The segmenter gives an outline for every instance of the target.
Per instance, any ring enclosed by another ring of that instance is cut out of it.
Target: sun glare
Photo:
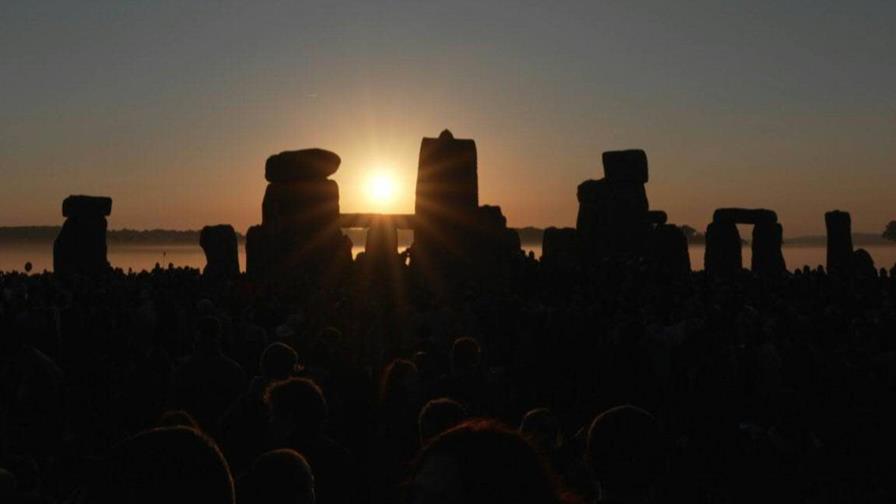
[[[397,191],[397,183],[395,177],[390,173],[386,171],[378,171],[371,174],[367,180],[366,189],[367,195],[370,202],[380,207],[387,206],[395,202]]]

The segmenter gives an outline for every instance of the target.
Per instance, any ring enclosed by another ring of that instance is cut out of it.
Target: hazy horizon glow
[[[320,146],[338,153],[344,161],[337,175],[343,212],[412,212],[419,140],[449,127],[457,138],[474,138],[478,145],[480,202],[501,206],[511,226],[574,226],[578,183],[602,176],[600,152],[619,148],[644,147],[650,160],[650,207],[666,210],[671,222],[703,229],[715,208],[726,206],[767,207],[777,211],[787,236],[824,233],[823,211],[838,208],[852,212],[854,232],[880,232],[896,215],[896,63],[896,3],[891,1],[691,2],[686,6],[667,1],[625,2],[324,2],[316,4],[223,1],[214,3],[6,2],[0,10],[0,225],[60,224],[62,198],[77,193],[108,195],[114,199],[110,228],[198,228],[205,224],[230,223],[241,231],[261,221],[265,157],[283,150]],[[395,198],[378,209],[370,197],[369,175],[387,166],[395,182]]]

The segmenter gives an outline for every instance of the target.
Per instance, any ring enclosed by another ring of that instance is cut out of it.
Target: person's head
[[[322,391],[313,381],[303,378],[291,378],[286,380],[274,383],[266,390],[265,401],[271,414],[272,427],[276,436],[283,439],[297,436],[303,438],[314,438],[321,434],[328,415],[328,406]]]
[[[422,408],[418,417],[418,428],[421,445],[425,445],[433,438],[439,434],[462,423],[467,417],[467,413],[464,407],[458,402],[449,398],[439,398],[430,401]]]
[[[525,414],[520,425],[520,433],[532,442],[535,447],[544,454],[549,454],[560,448],[564,442],[563,434],[559,420],[551,411],[545,408],[538,408],[530,411]]]
[[[305,458],[296,451],[289,449],[278,449],[263,454],[254,463],[245,483],[241,479],[240,492],[240,504],[314,504],[315,500],[314,479],[311,468]]]
[[[466,374],[474,372],[479,368],[481,361],[481,349],[479,344],[475,339],[468,337],[463,337],[456,340],[453,344],[450,353],[450,358],[451,370],[453,374]]]
[[[460,504],[491,504],[497,502],[531,503],[546,504],[561,501],[553,477],[533,448],[517,433],[491,420],[471,420],[438,435],[421,452],[413,470],[410,492],[411,502],[419,504]]]
[[[234,504],[234,488],[227,463],[213,441],[195,430],[184,427],[166,427],[145,431],[124,441],[115,448],[107,459],[102,472],[93,483],[88,485],[81,497],[81,502],[90,503],[157,504],[160,503],[183,504],[200,502],[205,503]]]
[[[664,447],[659,427],[654,417],[642,409],[629,405],[625,405],[612,408],[597,416],[589,428],[587,444],[587,456],[603,496],[613,499],[643,499],[649,495],[656,480],[661,472],[664,460]]]
[[[220,351],[221,343],[221,334],[222,330],[220,321],[216,317],[210,316],[204,316],[198,320],[197,324],[196,339],[196,349],[198,353],[214,353]]]
[[[405,359],[395,359],[387,365],[382,374],[380,386],[380,397],[381,401],[386,402],[403,398],[407,399],[409,395],[412,391],[417,379],[417,369],[414,363]]]
[[[164,412],[157,423],[157,427],[188,427],[196,430],[200,430],[198,424],[192,416],[187,411],[181,410],[170,410]]]
[[[289,346],[283,343],[276,342],[267,346],[263,352],[260,361],[260,369],[261,375],[267,378],[275,380],[285,380],[291,376],[298,362],[298,357],[296,352]]]

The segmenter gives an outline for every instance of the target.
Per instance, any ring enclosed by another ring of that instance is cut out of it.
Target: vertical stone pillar
[[[760,222],[754,226],[752,236],[752,250],[751,269],[757,274],[774,276],[786,272],[786,264],[782,252],[783,228],[778,222]]]
[[[849,213],[837,210],[825,213],[825,220],[827,235],[827,271],[834,272],[848,273],[851,269],[851,265],[853,257],[853,246],[851,234],[851,218]]]
[[[207,263],[204,269],[203,274],[209,277],[220,278],[235,278],[239,276],[238,243],[236,233],[231,225],[222,224],[203,227],[200,234],[200,244],[205,254]]]
[[[111,270],[107,257],[107,246],[106,241],[107,221],[105,217],[111,214],[112,198],[78,195],[71,195],[63,201],[62,209],[63,215],[66,219],[54,243],[54,272],[61,276],[76,274],[88,276],[96,276]]]
[[[742,261],[741,238],[735,222],[730,221],[714,221],[707,226],[705,237],[705,248],[704,267],[707,273],[714,276],[731,276],[742,270]]]

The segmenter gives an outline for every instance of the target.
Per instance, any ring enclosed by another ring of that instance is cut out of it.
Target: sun
[[[389,171],[383,170],[379,170],[370,174],[367,180],[365,188],[368,200],[379,207],[383,207],[388,206],[395,202],[397,191],[397,182],[395,177]]]

